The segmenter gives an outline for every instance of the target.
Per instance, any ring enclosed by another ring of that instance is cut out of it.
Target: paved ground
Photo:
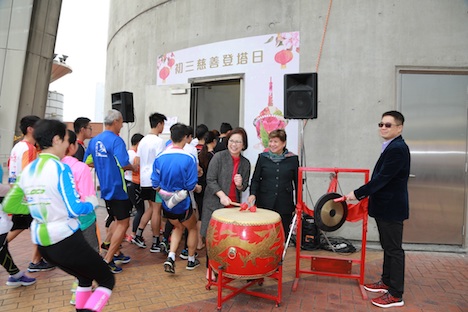
[[[209,290],[204,289],[206,284],[203,251],[201,253],[202,266],[192,271],[187,271],[183,260],[177,260],[176,275],[165,274],[162,263],[166,260],[164,254],[151,254],[148,249],[140,249],[134,245],[123,242],[123,252],[133,257],[129,264],[123,265],[124,271],[116,276],[116,286],[109,302],[104,311],[133,311],[137,312],[160,311],[217,311],[217,297],[216,286]],[[406,269],[406,288],[404,298],[405,306],[401,308],[386,309],[390,311],[468,311],[468,258],[466,254],[428,252],[407,252]],[[367,300],[363,300],[355,280],[313,275],[301,275],[297,291],[292,292],[292,284],[295,273],[295,250],[290,247],[286,256],[283,273],[283,295],[280,307],[276,307],[273,301],[242,294],[234,297],[223,304],[222,311],[245,311],[379,311]],[[4,284],[8,277],[6,271],[0,269],[0,311],[74,311],[74,307],[68,303],[71,297],[70,288],[73,278],[58,269],[49,272],[29,273],[38,279],[36,284],[28,287],[10,288]],[[24,232],[10,244],[10,249],[15,261],[22,269],[26,269],[31,256],[29,232]],[[368,249],[366,260],[366,282],[378,280],[381,268],[382,252]],[[275,295],[275,282],[267,278],[263,286],[254,286],[254,290]],[[98,213],[99,223],[103,232],[104,209],[99,208]],[[148,227],[145,233],[146,240],[150,242],[151,232]],[[246,282],[235,281],[233,285],[241,285]],[[304,268],[311,264],[304,263]],[[371,294],[369,298],[376,297]]]

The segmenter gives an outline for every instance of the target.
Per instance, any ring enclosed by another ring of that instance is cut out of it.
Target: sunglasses
[[[381,128],[385,126],[385,128],[391,128],[393,126],[398,126],[398,125],[390,123],[384,123],[380,122],[379,124],[378,122],[378,127]]]

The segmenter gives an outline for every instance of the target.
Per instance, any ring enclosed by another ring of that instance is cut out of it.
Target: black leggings
[[[141,198],[140,195],[140,185],[134,183],[130,181],[126,181],[127,185],[127,189],[128,195],[132,203],[136,210],[136,213],[133,219],[132,228],[132,232],[136,232],[138,228],[141,218],[145,211],[145,207],[144,202]]]
[[[0,235],[0,263],[7,271],[9,275],[13,275],[19,273],[20,271],[17,266],[16,266],[8,249],[8,243],[6,238],[8,233],[7,233]]]
[[[78,279],[80,287],[91,287],[94,279],[101,286],[112,290],[115,284],[115,279],[113,273],[109,270],[108,266],[101,257],[85,240],[81,231],[80,229],[71,236],[55,244],[48,246],[37,246],[43,258],[48,262],[57,266],[67,273],[73,275]]]

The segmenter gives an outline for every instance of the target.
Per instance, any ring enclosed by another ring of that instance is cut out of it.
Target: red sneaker
[[[372,304],[382,308],[399,307],[403,306],[404,302],[402,298],[399,298],[395,297],[388,293],[387,293],[379,297],[371,300]]]
[[[387,293],[389,288],[387,285],[385,285],[380,279],[380,281],[370,284],[364,284],[364,289],[371,292],[376,292]]]

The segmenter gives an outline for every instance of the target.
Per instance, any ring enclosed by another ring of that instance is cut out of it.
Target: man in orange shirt
[[[23,134],[23,140],[15,144],[11,152],[8,162],[9,172],[8,181],[11,187],[20,175],[24,167],[34,160],[36,159],[38,153],[33,136],[35,123],[41,118],[33,115],[24,116],[20,121],[20,128]],[[13,226],[7,236],[8,243],[10,242],[24,230],[29,228],[32,221],[31,215],[13,215],[12,219],[13,223]],[[44,261],[39,252],[36,245],[33,245],[33,255],[32,260],[28,267],[28,271],[31,272],[47,271],[56,267]]]

